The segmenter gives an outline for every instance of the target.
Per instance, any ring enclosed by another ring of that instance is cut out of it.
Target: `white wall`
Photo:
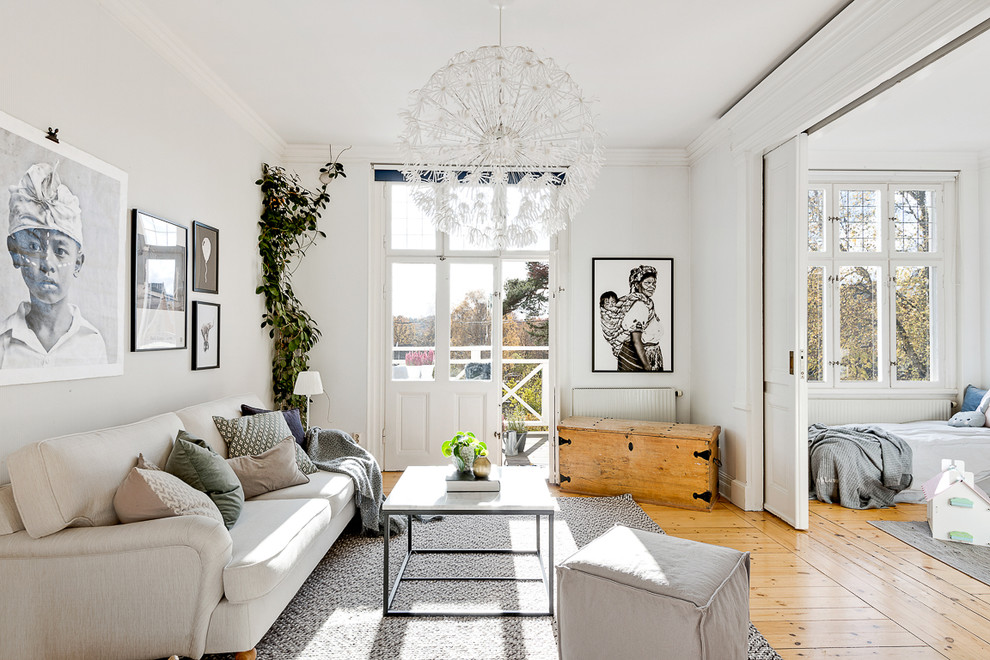
[[[323,428],[337,428],[366,437],[368,406],[368,362],[369,248],[371,165],[370,159],[343,159],[346,177],[333,180],[328,189],[332,199],[319,224],[328,237],[319,240],[306,254],[294,276],[294,289],[303,306],[314,318],[323,336],[310,354],[310,369],[319,371],[328,397],[312,398],[311,408],[312,424]],[[322,160],[297,158],[286,162],[286,168],[297,173],[305,186],[311,190],[317,188],[319,167],[330,159],[328,151]]]
[[[221,369],[192,372],[190,349],[147,353],[125,353],[123,376],[0,387],[0,461],[18,447],[37,439],[132,421],[211,398],[250,390],[270,399],[269,343],[259,324],[264,306],[254,291],[260,271],[256,245],[261,196],[256,185],[261,162],[275,159],[175,70],[142,44],[95,3],[34,1],[5,4],[0,24],[1,110],[40,129],[59,127],[61,140],[119,168],[129,174],[127,209],[136,207],[190,227],[195,219],[220,229],[219,295],[189,293],[191,298],[221,303]],[[125,291],[130,292],[130,257],[128,252]],[[0,463],[0,483],[8,480],[5,466]]]
[[[689,195],[689,174],[687,166],[609,166],[604,168],[588,203],[571,225],[568,234],[569,268],[562,283],[565,287],[568,339],[565,351],[558,363],[561,377],[562,416],[569,414],[570,388],[597,387],[627,388],[632,387],[672,387],[685,392],[677,401],[678,421],[691,421],[692,348],[693,342],[692,315],[693,289],[691,242],[693,233]],[[592,257],[672,257],[674,269],[673,373],[592,373],[592,332],[598,312],[598,300],[593,300],[592,287]]]
[[[748,256],[745,188],[740,188],[740,177],[744,175],[744,165],[724,145],[711,150],[691,167],[692,228],[695,239],[692,244],[693,267],[691,271],[694,304],[691,327],[694,337],[692,357],[693,380],[696,386],[691,411],[692,422],[721,426],[720,450],[722,463],[720,491],[743,507],[747,485],[747,445],[752,414],[757,421],[761,420],[762,401],[761,392],[753,390],[748,381],[754,369],[761,372],[760,355],[750,355],[752,314],[761,314],[758,304],[762,294],[752,289],[751,269],[762,269],[758,261],[751,263]],[[762,497],[759,484],[751,484]]]
[[[964,273],[964,277],[974,278],[979,284],[979,292],[990,292],[990,267],[986,266],[987,258],[979,258],[990,253],[990,154],[983,154],[980,160],[978,173],[979,181],[979,196],[978,209],[980,233],[978,239],[969,241],[977,251],[977,265],[971,265]],[[960,344],[966,351],[972,349],[976,357],[967,357],[966,362],[979,362],[982,371],[980,380],[975,382],[983,383],[982,387],[990,386],[990,347],[987,347],[986,333],[982,332],[975,339],[977,344]],[[979,301],[981,328],[990,328],[990,297],[985,294],[975,297]],[[975,298],[966,298],[960,302],[965,304]]]

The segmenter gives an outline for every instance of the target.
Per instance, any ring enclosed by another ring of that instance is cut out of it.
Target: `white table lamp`
[[[323,387],[319,371],[303,371],[298,374],[293,394],[306,396],[307,403],[306,410],[306,423],[307,427],[312,426],[310,420],[310,399],[312,395],[324,393]]]

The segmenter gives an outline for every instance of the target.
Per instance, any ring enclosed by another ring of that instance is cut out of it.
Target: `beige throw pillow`
[[[161,470],[153,470],[133,467],[116,492],[113,501],[114,508],[118,517],[122,523],[126,523],[185,515],[204,515],[223,524],[223,518],[218,508],[206,494],[196,490],[177,477]]]
[[[309,477],[301,472],[296,462],[296,449],[297,445],[292,437],[287,437],[268,450],[260,454],[243,456],[227,459],[228,463],[241,482],[246,499],[271,491],[309,482]]]
[[[276,411],[237,418],[228,419],[214,415],[213,420],[219,432],[227,444],[228,458],[261,454],[270,449],[287,437],[294,437],[281,412]],[[297,464],[302,473],[311,474],[319,470],[297,443],[294,450]]]

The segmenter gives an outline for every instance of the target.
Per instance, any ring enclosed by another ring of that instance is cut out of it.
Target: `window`
[[[827,179],[825,173],[813,174],[808,196],[808,308],[808,380],[812,389],[945,387],[945,315],[949,295],[950,251],[945,249],[945,230],[948,225],[946,194],[954,191],[951,175],[917,175],[917,180],[899,181],[901,174],[882,181]]]

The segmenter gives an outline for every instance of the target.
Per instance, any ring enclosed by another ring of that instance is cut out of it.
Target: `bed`
[[[990,427],[952,427],[945,421],[930,420],[905,423],[878,423],[873,425],[904,440],[913,450],[912,469],[913,481],[909,488],[900,492],[895,498],[895,502],[925,502],[920,485],[941,471],[941,460],[945,458],[965,461],[966,471],[973,472],[976,484],[990,493]]]
[[[889,400],[842,399],[842,400],[809,400],[809,418],[837,431],[832,437],[840,442],[827,448],[828,454],[818,454],[811,462],[812,491],[814,495],[816,465],[823,471],[819,476],[826,482],[837,473],[844,474],[845,494],[859,490],[864,504],[870,492],[885,491],[883,506],[891,502],[891,493],[881,485],[895,469],[904,478],[909,470],[913,478],[910,486],[893,496],[893,502],[925,502],[921,487],[923,483],[941,471],[941,460],[948,459],[964,461],[966,470],[974,474],[976,484],[985,490],[990,490],[990,427],[950,426],[946,419],[951,413],[950,400]],[[879,437],[864,444],[861,452],[853,446],[861,441],[852,436],[853,445],[845,445],[844,430],[857,426],[877,427],[880,436],[892,435],[899,448],[905,443],[911,450],[910,469],[906,464],[907,455],[900,451],[901,460],[883,467],[890,473],[882,475],[879,468],[883,465],[873,443],[884,444],[884,439]],[[959,417],[966,411],[986,412],[990,406],[990,393],[969,384],[965,389]],[[821,437],[812,424],[809,428],[809,441],[813,450]],[[921,415],[929,417],[924,421],[904,421],[914,419]],[[872,452],[872,459],[865,456],[867,451]],[[856,498],[846,497],[847,504],[852,501]],[[830,495],[835,502],[836,491]],[[866,420],[853,424],[852,420]]]

